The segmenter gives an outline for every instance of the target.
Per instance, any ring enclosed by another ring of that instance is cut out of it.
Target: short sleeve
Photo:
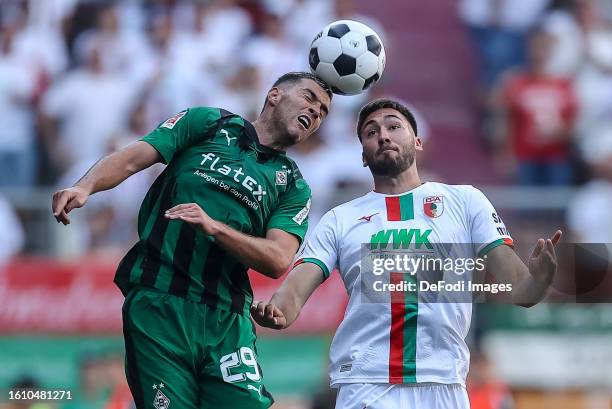
[[[491,203],[481,191],[475,188],[470,186],[469,191],[468,209],[470,221],[470,226],[471,242],[475,247],[475,252],[478,257],[482,257],[491,250],[500,245],[508,245],[513,247],[513,241],[504,223]]]
[[[313,263],[320,267],[326,280],[337,265],[338,254],[337,225],[337,220],[334,211],[330,209],[321,219],[307,240],[301,253],[294,264],[294,266],[304,263]]]
[[[282,230],[292,234],[299,238],[300,244],[303,241],[308,228],[308,216],[311,205],[311,189],[303,178],[297,178],[291,185],[282,195],[280,199],[280,203],[273,210],[266,226],[266,230],[274,228]]]
[[[201,107],[196,108],[191,108],[180,112],[163,122],[153,131],[141,139],[154,147],[161,155],[165,164],[169,163],[176,154],[203,139],[210,138],[216,130],[218,121],[221,117],[221,111],[215,108]]]

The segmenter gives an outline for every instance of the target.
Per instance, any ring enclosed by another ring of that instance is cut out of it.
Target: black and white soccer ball
[[[333,92],[342,95],[354,95],[362,92],[374,84],[381,77],[386,62],[384,46],[378,34],[365,24],[351,20],[339,20],[328,25],[313,39],[309,54],[309,63],[311,70],[331,87]]]

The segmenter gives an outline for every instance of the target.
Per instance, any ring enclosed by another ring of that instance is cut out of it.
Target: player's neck
[[[276,138],[276,134],[277,130],[271,125],[273,121],[267,120],[262,120],[261,116],[252,123],[257,133],[259,139],[259,143],[264,146],[271,148],[278,151],[285,151],[287,147],[279,143],[278,142],[278,138]]]
[[[422,183],[417,170],[416,164],[413,164],[410,168],[398,175],[393,176],[373,175],[374,179],[375,192],[383,194],[400,194],[411,190],[421,185]]]

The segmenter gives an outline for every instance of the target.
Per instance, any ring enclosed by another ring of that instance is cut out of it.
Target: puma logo
[[[224,129],[221,129],[220,132],[221,133],[226,137],[228,146],[230,146],[231,140],[234,139],[238,139],[235,137],[230,137],[228,132]]]
[[[260,385],[259,388],[254,387],[256,386],[251,385],[247,385],[247,389],[250,389],[255,391],[259,394],[260,400],[262,397],[262,395],[261,390],[263,385]]]

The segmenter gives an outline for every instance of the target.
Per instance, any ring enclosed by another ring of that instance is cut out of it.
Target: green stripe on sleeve
[[[324,276],[324,280],[325,280],[329,277],[330,273],[326,265],[321,261],[315,258],[303,258],[301,263],[312,263],[320,267],[322,271]]]
[[[512,247],[512,241],[505,239],[502,238],[494,241],[483,247],[478,253],[478,257],[481,258],[490,251],[498,246],[506,244]]]

